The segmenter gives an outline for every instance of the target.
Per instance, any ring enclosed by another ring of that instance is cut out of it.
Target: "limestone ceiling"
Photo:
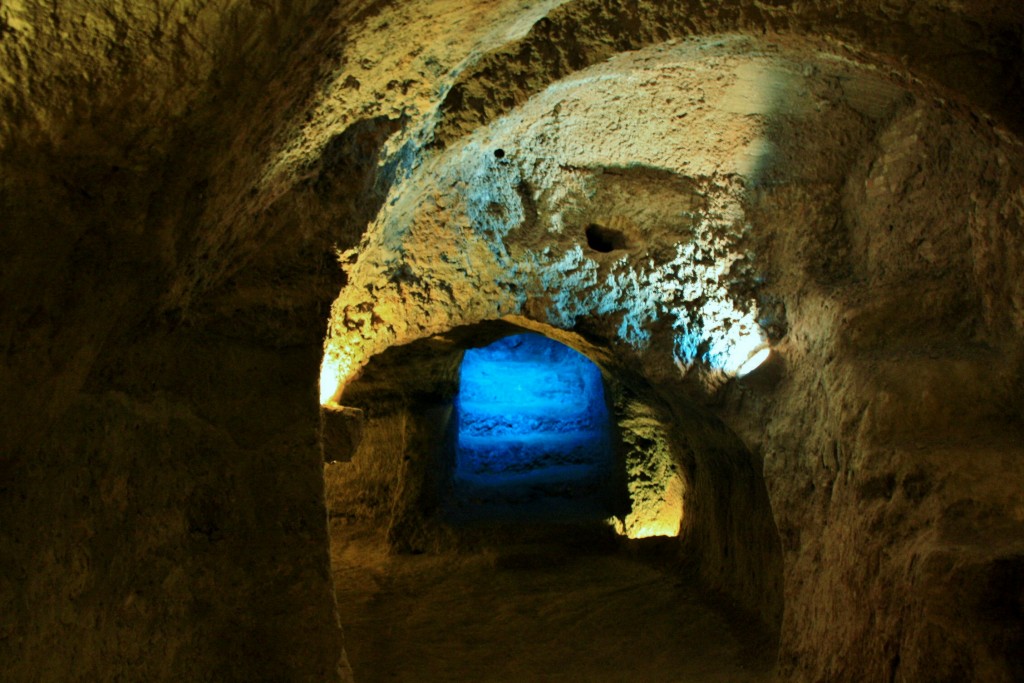
[[[0,150],[7,170],[3,188],[9,197],[48,196],[53,190],[111,204],[99,229],[115,236],[123,259],[144,261],[161,291],[162,308],[182,309],[219,288],[272,245],[296,254],[296,245],[329,238],[343,249],[357,246],[360,227],[323,237],[324,225],[341,220],[306,198],[308,183],[321,173],[331,142],[358,123],[380,116],[403,122],[403,129],[383,146],[380,159],[403,199],[380,215],[364,245],[391,243],[363,254],[348,275],[397,267],[400,278],[424,272],[414,249],[400,267],[381,255],[395,247],[396,224],[423,211],[416,207],[436,195],[435,210],[460,219],[501,211],[476,223],[518,232],[508,255],[479,239],[480,259],[508,275],[486,304],[477,304],[485,287],[464,302],[458,320],[516,311],[565,322],[590,314],[558,304],[555,284],[509,271],[502,261],[528,254],[557,263],[571,253],[568,225],[606,224],[631,238],[630,264],[616,272],[610,256],[594,257],[585,277],[636,291],[674,260],[676,240],[651,240],[648,231],[687,233],[679,247],[733,255],[715,262],[718,300],[734,324],[755,313],[749,283],[760,276],[748,259],[740,189],[762,183],[835,181],[849,149],[857,149],[906,93],[936,102],[1012,142],[1021,130],[1021,40],[1024,12],[1020,4],[993,1],[859,2],[528,0],[375,2],[232,2],[217,0],[142,5],[128,2],[14,0],[0,9]],[[71,258],[70,247],[55,255],[35,252],[24,236],[4,235],[4,250],[14,255],[12,292]],[[665,301],[651,302],[641,314],[594,291],[585,306],[616,318],[616,337],[630,345],[644,344],[642,328]],[[469,188],[485,173],[503,174],[501,209],[437,188],[436,178],[451,178]],[[443,324],[386,323],[388,343],[456,322],[442,317]],[[74,246],[84,231],[69,214],[64,225],[52,226],[53,242]],[[673,353],[686,364],[714,340],[703,337],[679,344]],[[744,48],[711,39],[717,35],[762,37]],[[430,265],[435,281],[455,265],[438,259]],[[663,323],[689,330],[696,319],[668,316]],[[503,163],[489,154],[497,144],[509,152]],[[337,195],[352,178],[336,174]],[[24,198],[26,215],[44,211]],[[705,50],[701,58],[679,56],[686,50]],[[636,166],[661,174],[653,183]],[[445,239],[463,240],[464,225]],[[693,234],[717,235],[705,245]]]
[[[756,291],[767,267],[751,245],[779,227],[753,226],[744,211],[758,186],[800,183],[833,194],[876,125],[910,97],[893,74],[834,56],[737,35],[675,41],[614,57],[555,82],[519,107],[434,154],[427,148],[409,164],[408,176],[397,181],[387,204],[356,249],[347,254],[349,283],[335,304],[325,367],[325,400],[365,359],[385,348],[462,325],[519,314],[565,330],[584,325],[592,335],[642,354],[656,341],[652,334],[671,338],[669,359],[684,371],[696,362],[732,374],[769,335],[758,323]],[[604,254],[587,244],[586,229],[595,226],[620,238],[618,247]]]

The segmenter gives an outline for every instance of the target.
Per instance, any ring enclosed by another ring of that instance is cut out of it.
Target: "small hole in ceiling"
[[[499,148],[494,150],[493,154],[494,154],[495,158],[500,159],[504,158],[505,156],[505,152],[503,149]]]
[[[628,245],[625,235],[621,232],[617,230],[596,224],[591,224],[586,227],[585,232],[588,246],[595,251],[603,253],[608,253],[617,250],[625,249]]]

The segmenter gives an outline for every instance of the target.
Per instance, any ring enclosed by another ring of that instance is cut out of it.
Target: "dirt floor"
[[[388,555],[379,531],[340,520],[332,520],[333,571],[347,652],[357,683],[381,681],[452,682],[705,682],[742,683],[770,680],[772,649],[763,633],[722,602],[702,591],[689,572],[666,559],[665,547],[630,547],[600,532],[573,527],[522,530],[511,535],[480,534],[488,543],[474,543],[475,550],[435,555]]]

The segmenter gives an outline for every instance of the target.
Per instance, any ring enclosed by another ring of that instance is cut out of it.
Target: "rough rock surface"
[[[612,376],[640,366],[641,381],[667,400],[685,482],[682,546],[701,560],[702,575],[771,623],[782,612],[780,672],[789,678],[944,680],[968,675],[1011,681],[1020,671],[1014,585],[1004,577],[1019,562],[1022,536],[1014,495],[1020,483],[1020,288],[1016,253],[994,254],[989,246],[1019,232],[1021,147],[1012,137],[950,110],[927,88],[890,68],[833,55],[794,37],[769,41],[726,35],[662,45],[623,55],[570,75],[410,168],[350,259],[347,286],[335,304],[322,379],[342,382],[383,348],[496,318],[518,316],[577,333],[612,352],[604,367]],[[988,482],[969,493],[935,486],[960,441],[965,454],[1001,453]],[[771,378],[723,385],[747,352],[766,338],[777,349]],[[981,527],[1005,519],[1002,534],[971,547],[935,534],[949,515]],[[722,429],[718,419],[736,430],[747,448],[715,447],[700,433]],[[784,554],[781,598],[771,599],[773,543],[781,542]],[[775,524],[752,530],[749,521],[770,506]],[[683,406],[701,406],[717,417],[686,419]],[[763,463],[768,503],[754,482]],[[905,439],[928,454],[904,455]],[[955,611],[939,595],[959,595]],[[921,514],[927,498],[936,517]],[[994,616],[993,601],[1010,605]]]
[[[1017,2],[933,0],[647,2],[643,0],[489,1],[122,2],[13,0],[0,6],[0,555],[0,678],[7,680],[336,680],[347,676],[330,583],[315,387],[328,318],[326,399],[370,362],[340,398],[372,404],[360,449],[376,442],[378,459],[361,465],[389,491],[362,503],[390,526],[395,547],[418,547],[444,536],[429,519],[442,469],[436,465],[460,350],[495,332],[472,326],[501,316],[569,343],[597,361],[639,411],[659,417],[684,484],[680,551],[698,559],[702,576],[780,630],[779,673],[784,680],[1018,680],[1024,676],[1022,619],[1024,340],[1023,10]],[[399,378],[419,354],[429,372],[405,390],[372,385],[373,368],[391,349]],[[776,351],[767,365],[743,380],[730,379],[735,358],[763,336]]]
[[[334,577],[339,603],[349,605],[342,617],[355,678],[366,683],[427,680],[496,683],[523,681],[622,683],[629,681],[700,681],[704,683],[756,683],[772,680],[772,641],[756,625],[704,590],[699,580],[653,548],[625,553],[608,535],[571,533],[566,529],[529,530],[529,534],[460,554],[390,554],[379,536],[360,524],[336,519],[331,528]]]

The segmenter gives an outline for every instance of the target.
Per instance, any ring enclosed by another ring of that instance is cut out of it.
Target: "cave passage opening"
[[[459,371],[459,390],[455,402],[456,429],[450,517],[455,520],[533,521],[539,519],[563,521],[606,520],[615,513],[615,456],[601,370],[583,354],[535,332],[504,337],[487,346],[466,350]]]

